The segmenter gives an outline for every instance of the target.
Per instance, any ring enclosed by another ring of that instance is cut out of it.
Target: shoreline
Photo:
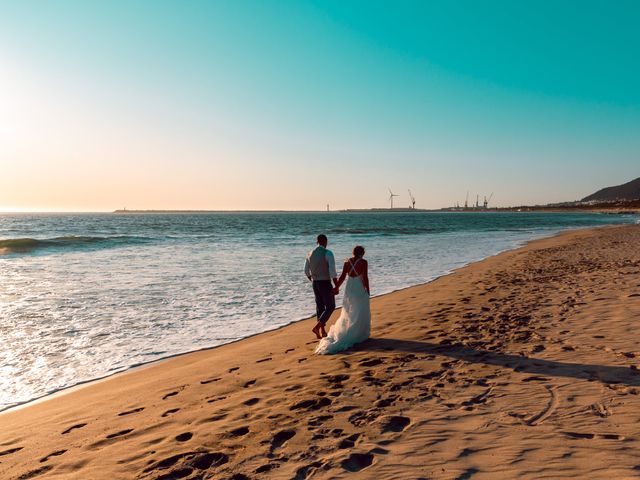
[[[53,398],[3,412],[0,434],[0,477],[5,478],[220,478],[229,479],[264,478],[329,479],[352,478],[536,478],[545,477],[619,478],[635,476],[639,441],[635,412],[640,408],[640,354],[634,334],[640,309],[640,255],[634,247],[640,240],[640,226],[626,225],[564,231],[467,265],[431,282],[372,298],[373,337],[343,354],[324,357],[314,355],[310,319],[227,344],[163,360],[86,385]]]
[[[40,396],[21,402],[0,409],[0,419],[3,414],[35,404],[70,393],[93,383],[107,380],[118,375],[132,373],[161,362],[185,355],[212,350],[226,345],[230,345],[270,332],[274,332],[297,323],[314,319],[315,315],[294,319],[287,323],[221,344],[180,352],[129,366],[123,369],[97,377],[81,381],[77,383],[48,392]],[[604,225],[597,227],[578,227],[565,229],[551,234],[527,240],[520,241],[514,246],[478,259],[474,259],[460,266],[450,270],[427,281],[399,288],[372,296],[371,299],[379,298],[409,289],[427,285],[439,279],[450,275],[469,266],[493,257],[525,247],[533,242],[558,236],[576,231],[584,230],[610,228],[617,225]],[[342,307],[338,306],[334,314],[337,318]]]

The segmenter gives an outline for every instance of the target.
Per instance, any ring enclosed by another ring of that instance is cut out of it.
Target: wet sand
[[[166,478],[281,479],[397,478],[401,479],[640,478],[640,371],[637,325],[640,313],[640,225],[569,232],[478,262],[433,282],[372,299],[373,338],[343,354],[327,357],[314,356],[313,319],[214,349],[183,355],[93,383],[28,406],[0,414],[0,479],[55,478],[99,479]]]

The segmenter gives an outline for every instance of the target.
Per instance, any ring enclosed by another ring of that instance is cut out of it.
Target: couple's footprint
[[[144,407],[140,407],[131,410],[119,413],[118,416],[124,416],[140,412],[144,410],[146,408]]]
[[[80,424],[76,424],[68,428],[64,431],[62,433],[63,435],[67,434],[76,429],[79,429],[84,427],[88,424],[84,423],[78,423]]]
[[[214,378],[207,379],[205,380],[201,380],[200,383],[204,385],[205,384],[213,383],[218,381],[221,380],[221,377],[216,377]]]
[[[23,449],[23,447],[17,447],[9,449],[2,451],[0,451],[0,456],[11,455],[9,454],[15,453]]]
[[[59,451],[55,451],[44,457],[40,459],[41,464],[42,463],[46,462],[52,457],[59,456],[67,452],[67,450],[57,450]]]

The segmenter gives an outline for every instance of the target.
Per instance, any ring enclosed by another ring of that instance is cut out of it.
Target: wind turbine
[[[410,207],[413,209],[415,209],[415,199],[412,194],[410,189],[408,189],[408,191],[411,201],[412,206]]]
[[[393,209],[393,197],[395,196],[399,196],[398,194],[394,194],[389,187],[390,198],[389,196],[390,204],[390,208]]]

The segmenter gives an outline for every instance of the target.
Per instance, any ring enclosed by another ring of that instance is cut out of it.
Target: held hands
[[[334,296],[338,295],[339,293],[339,287],[334,287],[332,291]]]

